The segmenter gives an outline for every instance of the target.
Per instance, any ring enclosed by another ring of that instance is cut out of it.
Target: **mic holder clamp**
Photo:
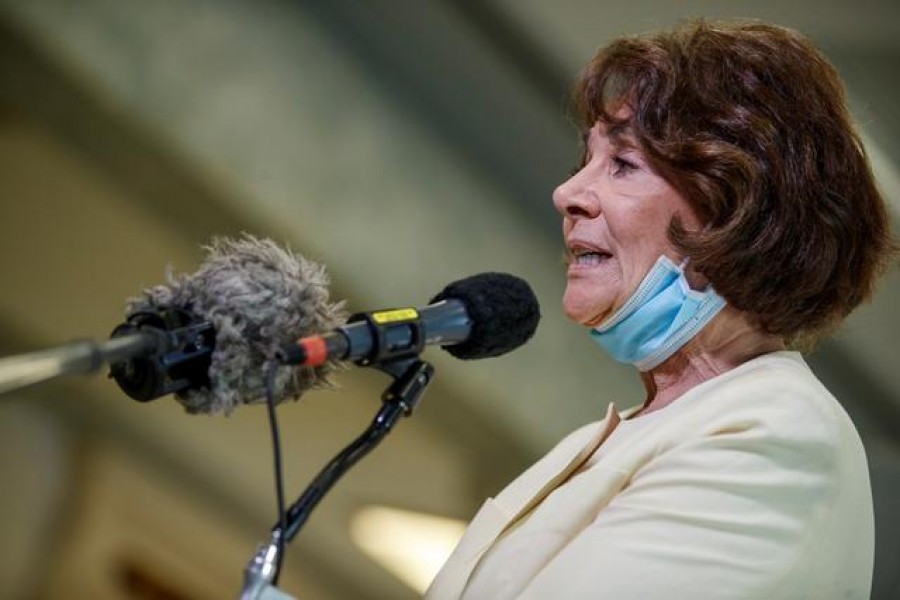
[[[403,359],[419,355],[425,347],[425,337],[422,321],[418,310],[410,308],[355,313],[348,318],[347,325],[364,322],[371,335],[371,348],[368,354],[355,362],[360,366],[373,366],[392,375],[398,377],[392,370],[381,367],[392,362],[403,364]]]
[[[209,387],[210,383],[208,374],[215,343],[215,329],[211,322],[200,320],[189,312],[178,308],[161,307],[155,310],[136,312],[128,317],[126,322],[116,327],[111,334],[111,338],[140,334],[154,338],[153,351],[111,364],[110,375],[127,395],[136,400],[145,402],[189,388]]]
[[[373,365],[393,378],[392,382],[382,394],[382,406],[367,429],[328,463],[318,474],[295,503],[287,509],[284,520],[285,526],[283,531],[279,522],[272,528],[271,543],[268,548],[278,555],[278,544],[283,545],[293,540],[316,506],[342,475],[367,454],[390,432],[401,417],[411,415],[421,400],[435,373],[433,365],[415,356]],[[272,559],[266,562],[266,581],[277,582],[281,561]],[[261,561],[267,550],[264,546],[247,567],[247,573],[259,573]],[[249,579],[245,584],[245,592],[250,584]]]
[[[420,402],[425,390],[432,380],[434,373],[434,366],[417,358],[406,358],[408,359],[377,364],[375,368],[392,376],[394,380],[382,394],[382,403],[387,404],[397,404],[403,411],[403,416],[410,416]]]

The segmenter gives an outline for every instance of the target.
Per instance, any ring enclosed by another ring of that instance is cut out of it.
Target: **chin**
[[[606,317],[609,312],[609,306],[607,302],[602,302],[601,299],[594,297],[589,297],[576,293],[571,292],[567,290],[563,298],[563,310],[567,317],[574,322],[578,323],[587,327],[591,327],[597,325]]]

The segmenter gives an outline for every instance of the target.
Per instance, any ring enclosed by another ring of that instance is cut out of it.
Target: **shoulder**
[[[835,398],[819,381],[797,352],[777,352],[754,360],[695,388],[661,411],[656,423],[641,429],[640,439],[635,439],[628,452],[636,478],[676,465],[686,473],[694,468],[697,477],[720,481],[724,485],[737,481],[744,487],[748,478],[761,485],[744,490],[757,495],[763,504],[778,500],[785,491],[785,498],[804,498],[811,502],[831,502],[844,487],[867,486],[867,467],[864,448],[852,421]]]
[[[692,390],[672,405],[672,421],[683,425],[700,435],[711,435],[732,431],[751,430],[774,437],[788,437],[796,443],[804,441],[833,444],[845,438],[849,431],[856,440],[855,428],[840,404],[817,378],[797,352],[777,352],[759,357]]]

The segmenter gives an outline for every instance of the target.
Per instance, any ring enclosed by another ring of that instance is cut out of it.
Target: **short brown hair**
[[[618,39],[600,51],[584,70],[575,90],[575,108],[585,129],[598,122],[627,124],[653,167],[695,207],[706,226],[699,232],[686,232],[677,218],[669,228],[672,241],[733,307],[746,312],[762,331],[783,337],[790,342],[811,342],[832,328],[871,294],[876,277],[884,270],[895,247],[891,238],[888,211],[876,186],[863,145],[851,122],[839,74],[809,40],[793,30],[760,23],[694,21],[655,35]],[[613,115],[623,104],[629,109],[624,120]]]

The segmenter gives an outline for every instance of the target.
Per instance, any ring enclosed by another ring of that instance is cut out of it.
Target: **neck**
[[[751,326],[740,311],[729,306],[724,309],[696,336],[677,352],[663,363],[650,371],[640,373],[647,392],[647,400],[638,414],[644,414],[658,410],[668,405],[689,390],[701,383],[728,371],[762,354],[785,349],[784,341],[779,337],[764,334]]]

